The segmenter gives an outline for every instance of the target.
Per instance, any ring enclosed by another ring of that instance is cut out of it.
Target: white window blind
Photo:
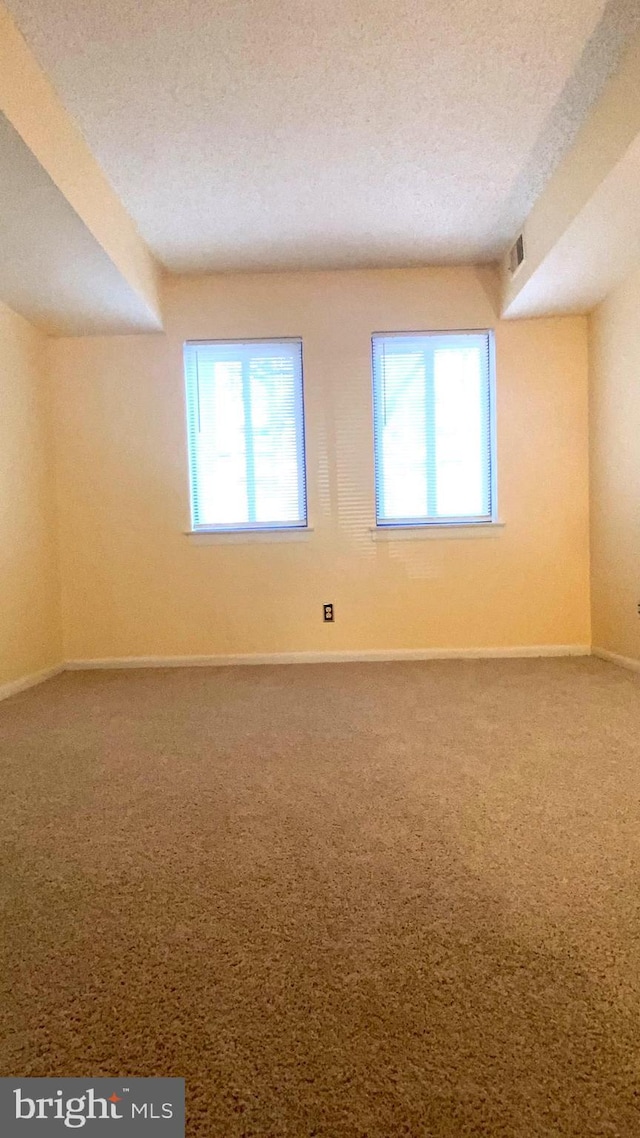
[[[253,342],[188,342],[184,350],[185,362],[192,515],[194,530],[236,530],[305,527],[307,523],[305,472],[302,371],[302,345],[300,340]]]
[[[490,333],[424,334],[381,334],[373,337],[374,418],[377,522],[378,526],[489,522],[494,520],[495,502],[493,436],[492,346]]]

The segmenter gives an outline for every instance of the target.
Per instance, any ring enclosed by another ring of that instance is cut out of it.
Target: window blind
[[[489,522],[494,519],[495,499],[493,441],[493,410],[490,333],[377,334],[372,340],[373,364],[376,506],[378,526]]]
[[[184,348],[193,529],[228,530],[303,527],[307,525],[302,374],[302,345],[300,340],[188,343]]]

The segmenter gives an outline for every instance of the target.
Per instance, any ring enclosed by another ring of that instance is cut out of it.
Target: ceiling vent
[[[517,238],[509,253],[509,271],[513,277],[525,261],[524,240],[522,232]]]

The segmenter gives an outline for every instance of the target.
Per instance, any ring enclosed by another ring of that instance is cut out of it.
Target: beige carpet
[[[590,659],[284,667],[69,674],[0,705],[1,842],[0,1075],[181,1075],[186,1077],[189,1136],[224,1138],[321,1138],[640,1136],[640,677]]]

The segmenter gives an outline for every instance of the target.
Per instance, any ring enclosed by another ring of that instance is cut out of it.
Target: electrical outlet
[[[640,615],[640,602],[638,602],[637,606],[637,610],[639,617]]]
[[[323,606],[323,616],[324,622],[334,622],[334,608],[332,603],[325,603]]]

